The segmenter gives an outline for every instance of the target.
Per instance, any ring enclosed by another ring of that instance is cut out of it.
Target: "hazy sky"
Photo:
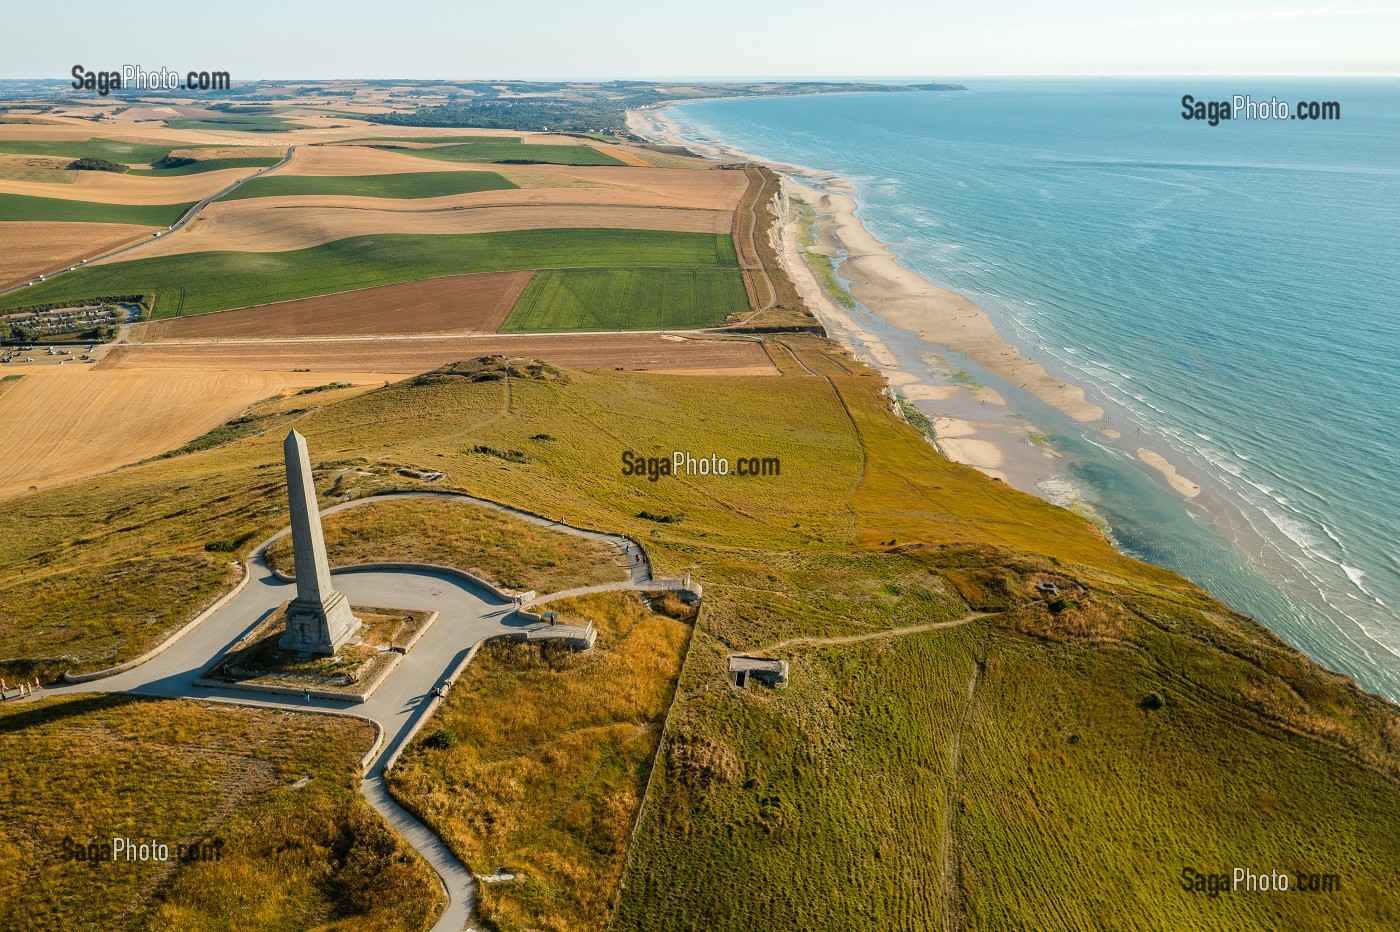
[[[358,0],[103,3],[69,0],[62,3],[13,3],[0,16],[7,38],[0,77],[67,77],[74,63],[92,70],[118,70],[122,64],[231,72],[234,79],[359,77],[456,78],[843,76],[929,76],[1060,74],[1400,74],[1400,2],[1288,0],[1182,0],[1140,12],[1119,0],[960,0],[954,3],[919,0],[706,0],[684,3],[662,0],[368,1]]]

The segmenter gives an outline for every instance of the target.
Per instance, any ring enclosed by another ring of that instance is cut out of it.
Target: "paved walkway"
[[[265,562],[265,548],[290,531],[284,530],[259,546],[247,561],[248,582],[242,591],[160,654],[127,671],[85,683],[53,684],[35,697],[92,692],[130,692],[143,695],[221,700],[252,706],[360,715],[380,724],[384,740],[362,781],[361,792],[380,814],[426,859],[442,880],[450,900],[434,932],[461,932],[470,921],[476,895],[472,874],[433,831],[392,800],[383,782],[384,770],[431,712],[433,687],[440,685],[483,639],[515,635],[539,625],[515,613],[514,603],[455,574],[429,568],[394,570],[343,568],[332,571],[333,583],[355,605],[436,611],[440,616],[370,698],[360,705],[341,700],[303,699],[194,685],[194,680],[224,652],[295,595],[295,583],[281,580]],[[414,492],[369,497],[324,509],[322,516],[384,499],[425,498],[452,500],[505,513],[554,530],[616,546],[628,557],[631,579],[543,596],[541,601],[588,592],[660,587],[678,588],[677,580],[652,580],[650,562],[642,545],[627,538],[573,527],[484,499],[447,492]]]

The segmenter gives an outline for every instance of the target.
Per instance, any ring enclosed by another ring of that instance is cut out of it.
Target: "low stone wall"
[[[277,695],[303,697],[309,695],[313,698],[335,701],[344,701],[359,704],[367,701],[388,678],[412,648],[438,619],[439,613],[434,610],[404,646],[402,653],[397,652],[361,692],[349,692],[314,688],[308,689],[241,681],[231,682],[221,679],[202,676],[195,679],[193,684],[197,687],[227,689]]]

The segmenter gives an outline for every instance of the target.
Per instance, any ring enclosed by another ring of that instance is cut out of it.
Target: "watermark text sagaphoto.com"
[[[1236,867],[1227,872],[1202,872],[1188,866],[1182,869],[1179,882],[1186,892],[1204,895],[1212,899],[1225,895],[1240,893],[1333,893],[1340,891],[1342,883],[1340,875],[1335,873],[1295,872],[1291,874],[1280,870],[1256,871],[1250,868]]]
[[[1341,119],[1341,104],[1337,101],[1302,101],[1295,103],[1279,100],[1275,95],[1266,101],[1256,100],[1248,95],[1235,95],[1229,100],[1201,101],[1189,93],[1181,98],[1181,115],[1184,120],[1204,122],[1213,127],[1223,122],[1238,121],[1336,121]]]
[[[82,64],[75,64],[71,70],[73,89],[95,91],[100,96],[106,96],[113,91],[128,90],[168,91],[182,90],[191,91],[228,90],[231,85],[230,73],[226,71],[188,71],[182,75],[177,71],[162,67],[157,70],[147,71],[139,65],[123,65],[120,70],[104,71],[87,70]]]

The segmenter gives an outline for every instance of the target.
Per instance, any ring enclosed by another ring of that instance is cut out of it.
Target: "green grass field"
[[[727,268],[737,264],[732,241],[728,235],[649,231],[561,229],[454,235],[379,235],[348,238],[308,249],[273,253],[211,252],[142,259],[83,269],[0,300],[0,308],[84,299],[93,295],[155,293],[154,317],[166,317],[274,302],[433,277],[481,272],[568,267],[631,266]]]
[[[258,115],[229,115],[231,116],[203,117],[196,119],[181,119],[165,121],[170,128],[184,130],[217,131],[268,132],[282,132],[298,128],[297,124],[291,123],[282,117]]]
[[[10,194],[0,194],[0,221],[55,221],[135,224],[149,226],[168,226],[174,224],[194,203],[155,205],[125,205],[66,199],[34,197]]]
[[[357,794],[359,759],[375,737],[371,725],[346,718],[99,694],[0,705],[0,769],[7,797],[0,836],[0,921],[5,928],[158,930],[179,928],[208,930],[333,928],[414,932],[427,928],[443,905],[432,871]],[[171,863],[112,861],[113,837],[154,840],[170,847]],[[178,862],[177,845],[221,842],[217,859]],[[69,853],[93,843],[105,851],[105,862],[78,861]]]
[[[166,168],[154,168],[132,169],[128,174],[140,176],[177,176],[237,168],[262,168],[271,166],[282,160],[278,157],[248,157],[244,158],[230,157],[197,161],[190,164]]]
[[[0,140],[0,152],[6,153],[57,156],[74,159],[95,158],[130,165],[155,163],[167,157],[174,146],[142,144],[94,137],[79,141]]]
[[[420,149],[389,146],[378,146],[416,157],[455,162],[523,162],[581,166],[616,165],[624,164],[613,157],[587,146],[529,144],[494,140],[487,142],[457,143]]]
[[[286,195],[327,195],[409,199],[429,198],[482,191],[512,189],[518,186],[494,172],[480,171],[409,173],[360,176],[305,176],[276,174],[253,179],[243,184],[226,196],[223,200]]]
[[[436,144],[443,143],[466,144],[521,144],[521,136],[480,136],[462,135],[457,136],[393,137],[368,137],[334,142],[333,145],[366,145],[400,143],[415,143]]]
[[[602,270],[561,270],[537,272],[502,327],[502,332],[531,332],[687,329],[722,325],[729,314],[746,312],[749,308],[742,280],[734,269],[610,269]]]

